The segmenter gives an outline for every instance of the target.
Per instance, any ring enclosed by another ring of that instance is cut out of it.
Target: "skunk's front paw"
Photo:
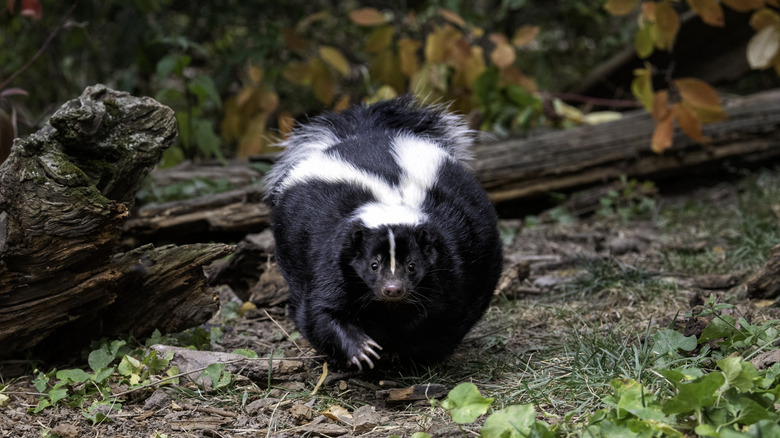
[[[379,354],[374,349],[382,350],[382,347],[369,337],[365,336],[364,340],[359,347],[358,351],[351,355],[348,361],[348,363],[356,366],[360,372],[362,369],[362,362],[364,362],[372,369],[374,368],[374,364],[370,357],[371,355],[376,359],[380,358]]]

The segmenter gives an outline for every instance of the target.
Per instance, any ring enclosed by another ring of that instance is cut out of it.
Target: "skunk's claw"
[[[362,371],[362,362],[364,362],[372,369],[374,368],[374,364],[369,355],[373,356],[376,359],[380,359],[380,355],[374,349],[382,350],[382,347],[370,338],[367,337],[363,343],[360,352],[350,358],[349,363],[353,364],[357,367],[359,371]]]

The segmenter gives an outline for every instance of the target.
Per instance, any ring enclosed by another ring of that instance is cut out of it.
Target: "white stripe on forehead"
[[[395,274],[396,262],[396,247],[394,234],[391,228],[388,228],[389,249],[390,265],[390,269],[391,273]]]

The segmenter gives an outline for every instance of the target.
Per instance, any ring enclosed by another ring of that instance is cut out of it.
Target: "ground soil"
[[[678,235],[663,234],[652,219],[635,221],[606,220],[596,215],[565,225],[542,214],[540,224],[530,228],[517,221],[503,221],[502,228],[517,233],[506,247],[507,267],[513,273],[504,278],[493,304],[481,323],[470,333],[455,354],[444,363],[431,368],[412,370],[387,369],[363,374],[331,369],[315,396],[310,393],[323,373],[322,363],[315,359],[303,360],[301,370],[285,375],[251,379],[240,375],[228,390],[207,392],[183,380],[178,386],[154,387],[124,396],[121,410],[110,415],[111,420],[95,425],[82,415],[82,408],[57,405],[36,415],[29,412],[39,401],[29,362],[4,365],[7,376],[10,369],[28,370],[18,377],[3,377],[9,399],[0,409],[0,437],[137,437],[346,436],[409,436],[421,430],[436,436],[472,436],[450,420],[441,408],[432,408],[427,400],[389,403],[386,390],[425,383],[441,383],[449,389],[457,382],[474,380],[485,394],[496,393],[504,402],[531,403],[552,415],[565,415],[566,403],[553,404],[542,400],[512,399],[504,388],[522,378],[522,372],[532,366],[536,370],[561,367],[560,344],[574,332],[617,333],[643,333],[649,329],[682,323],[682,315],[711,294],[740,298],[740,280],[746,272],[722,272],[736,276],[736,280],[720,276],[725,285],[707,288],[704,277],[669,271],[662,263],[663,248],[675,246],[692,251],[702,250],[695,234],[682,229]],[[272,353],[287,357],[314,356],[301,338],[293,342],[287,334],[296,332],[293,325],[284,315],[283,305],[249,311],[243,316],[227,321],[217,318],[213,324],[223,325],[224,337],[212,346],[218,351],[232,351],[238,348],[254,349],[261,358]],[[651,294],[640,289],[613,285],[601,285],[595,293],[584,294],[581,279],[591,264],[606,260],[623,269],[640,266],[674,283],[673,293]],[[715,199],[725,203],[736,196],[734,186],[722,184],[656,200],[664,206],[690,199]],[[339,422],[337,414],[323,415],[324,409],[345,408],[353,419]],[[756,317],[770,317],[772,312],[747,305]],[[464,430],[478,431],[478,425],[469,425]]]

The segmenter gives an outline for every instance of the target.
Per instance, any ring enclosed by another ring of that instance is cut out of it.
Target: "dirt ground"
[[[582,399],[549,391],[550,400],[529,400],[528,393],[512,389],[536,382],[539,374],[548,373],[551,381],[566,375],[566,343],[578,335],[632,336],[682,321],[684,314],[712,293],[723,299],[744,303],[741,281],[748,272],[743,268],[702,273],[674,269],[668,255],[705,252],[717,258],[719,251],[695,221],[665,227],[658,211],[688,202],[715,202],[736,206],[740,190],[736,183],[724,183],[669,196],[654,196],[655,208],[648,217],[627,220],[599,215],[571,220],[552,211],[538,216],[533,227],[519,220],[501,221],[508,243],[505,249],[507,272],[488,313],[448,361],[427,369],[379,370],[361,374],[330,370],[315,395],[310,394],[323,374],[323,367],[302,339],[287,335],[296,332],[281,306],[251,310],[236,319],[215,318],[212,325],[221,327],[225,335],[211,346],[216,351],[229,352],[239,348],[251,349],[261,357],[297,358],[292,369],[278,373],[239,372],[232,385],[210,392],[184,380],[178,385],[152,387],[123,396],[121,409],[109,412],[109,420],[95,425],[82,414],[83,408],[59,405],[34,415],[29,410],[38,404],[39,396],[32,384],[31,362],[4,364],[4,369],[29,369],[19,377],[3,377],[7,399],[0,407],[0,437],[114,437],[371,436],[408,436],[423,430],[434,436],[473,436],[479,425],[457,426],[443,411],[426,400],[392,402],[389,390],[431,383],[450,389],[459,382],[474,381],[483,393],[496,397],[498,403],[534,403],[540,411],[561,418]],[[754,319],[774,316],[773,309],[745,304]],[[627,280],[638,266],[647,277]],[[127,388],[115,387],[114,395]]]

